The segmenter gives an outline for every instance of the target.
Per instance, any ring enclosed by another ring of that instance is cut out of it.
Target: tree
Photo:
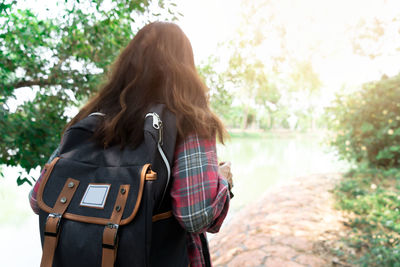
[[[309,26],[314,14],[300,14],[293,17],[292,9],[287,7],[293,4],[301,6],[301,3],[291,3],[294,1],[277,1],[263,0],[257,1],[241,0],[242,5],[240,21],[234,35],[226,45],[226,50],[232,51],[227,70],[227,75],[237,89],[238,97],[242,102],[243,110],[243,116],[242,129],[246,128],[248,124],[248,117],[255,117],[263,129],[269,129],[279,124],[285,128],[292,124],[287,121],[301,117],[314,129],[316,123],[315,110],[322,105],[318,99],[322,83],[313,65],[315,57],[319,59],[324,55],[323,45],[325,41],[317,39],[313,42],[307,42],[307,38],[299,38],[303,33],[299,33],[298,28]]]
[[[109,67],[121,50],[132,39],[137,28],[148,21],[161,16],[168,19],[176,19],[175,3],[164,1],[153,2],[146,0],[113,0],[109,1],[95,0],[66,0],[57,2],[58,9],[48,10],[46,14],[40,14],[31,9],[19,7],[16,1],[3,1],[0,5],[0,86],[0,163],[12,166],[20,166],[28,172],[39,165],[43,165],[60,140],[60,134],[70,116],[66,108],[77,107],[99,88]],[[9,104],[16,94],[22,92],[27,95],[32,95],[33,99],[20,105],[15,110]],[[18,177],[18,185],[27,182],[31,184],[31,177]],[[149,8],[155,5],[160,12],[156,14]]]
[[[354,53],[362,56],[366,56],[372,59],[378,58],[384,56],[392,56],[400,51],[400,47],[393,44],[397,44],[400,39],[399,31],[400,25],[400,13],[396,13],[394,16],[376,17],[368,19],[361,18],[355,25],[352,25],[348,31],[351,35],[351,44]],[[390,45],[387,43],[393,43]]]
[[[315,131],[316,125],[316,120],[317,118],[316,109],[320,101],[319,97],[322,84],[318,74],[315,71],[313,67],[311,62],[307,61],[303,61],[299,62],[295,62],[293,70],[290,74],[291,82],[290,90],[291,96],[296,103],[302,103],[302,105],[292,105],[299,107],[304,110],[299,110],[298,113],[304,114],[307,118],[311,118],[311,129]]]
[[[274,4],[268,0],[257,1],[241,0],[241,15],[239,19],[239,23],[232,38],[223,45],[224,51],[230,51],[226,69],[224,75],[228,84],[230,85],[230,89],[241,103],[242,113],[241,128],[245,129],[248,127],[250,120],[255,120],[265,129],[269,129],[273,127],[274,123],[274,117],[277,111],[276,107],[281,97],[281,90],[278,86],[283,67],[282,64],[287,61],[286,32],[284,23],[276,19]]]
[[[232,124],[231,104],[232,106],[233,96],[226,88],[225,80],[225,76],[220,72],[216,71],[216,66],[218,63],[218,59],[214,57],[209,57],[207,62],[200,65],[197,68],[199,74],[202,78],[204,82],[209,88],[208,94],[210,99],[210,105],[213,110],[219,117],[223,119],[225,123]]]
[[[281,97],[275,85],[269,81],[269,75],[266,73],[264,65],[255,55],[247,55],[237,50],[231,55],[229,62],[229,66],[226,72],[227,79],[238,89],[237,93],[239,94],[243,107],[243,114],[241,127],[243,130],[248,127],[249,119],[250,113],[250,109],[256,105],[260,105],[267,108],[268,111],[271,118],[270,120],[272,124],[272,111],[269,107],[268,103],[276,104]]]

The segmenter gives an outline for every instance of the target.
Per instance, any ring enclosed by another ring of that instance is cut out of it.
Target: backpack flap
[[[71,200],[68,199],[69,205],[62,217],[66,219],[87,223],[106,225],[110,223],[113,213],[115,209],[121,209],[122,215],[119,225],[126,225],[134,219],[139,209],[143,194],[144,185],[146,180],[154,180],[158,177],[155,172],[151,170],[150,163],[143,166],[114,167],[116,166],[106,167],[96,166],[75,161],[70,159],[57,157],[49,164],[45,166],[45,172],[39,189],[37,198],[39,207],[44,211],[48,213],[53,213],[56,205],[56,201],[64,200],[64,196],[59,195],[66,183],[67,179],[71,178],[79,181],[76,191]],[[127,194],[125,208],[123,210],[115,204],[120,194]],[[119,189],[124,185],[129,185],[129,192]]]

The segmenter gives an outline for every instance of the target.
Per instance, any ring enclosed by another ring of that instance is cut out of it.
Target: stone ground
[[[239,213],[210,240],[210,248],[213,266],[267,266],[271,267],[324,266],[349,266],[344,259],[334,255],[333,250],[340,250],[346,254],[346,248],[340,238],[346,235],[345,218],[341,212],[333,208],[334,200],[331,191],[340,178],[340,174],[321,174],[297,178],[283,185],[278,185],[272,188],[257,202],[248,206]]]

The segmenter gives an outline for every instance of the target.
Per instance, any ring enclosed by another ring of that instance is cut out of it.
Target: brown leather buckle
[[[119,227],[119,225],[118,224],[108,223],[105,227],[104,231],[111,231],[115,232],[112,234],[114,235],[112,244],[106,243],[104,243],[104,237],[103,240],[102,247],[104,248],[111,249],[115,249],[117,245],[117,234]]]
[[[56,237],[58,234],[60,226],[60,222],[62,217],[62,215],[58,213],[49,213],[48,217],[47,215],[45,230],[44,235],[47,236],[52,236]],[[49,219],[53,220],[57,220],[56,225],[55,231],[53,232],[48,231],[50,227],[48,227]]]

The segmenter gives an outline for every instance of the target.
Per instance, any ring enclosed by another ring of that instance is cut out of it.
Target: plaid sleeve
[[[45,172],[45,169],[43,168],[40,175],[33,188],[30,192],[29,195],[29,199],[30,205],[32,209],[35,214],[39,214],[39,208],[37,202],[37,193],[40,186],[40,183],[43,176]],[[59,147],[57,147],[57,148],[52,154],[47,162],[48,163],[49,163],[57,156],[59,151]]]
[[[173,169],[173,181],[171,191],[173,211],[174,215],[181,225],[189,232],[198,233],[207,231],[212,232],[218,232],[227,213],[229,206],[229,194],[227,181],[218,174],[218,167],[215,140],[207,140],[199,138],[196,134],[192,134],[177,145]]]

